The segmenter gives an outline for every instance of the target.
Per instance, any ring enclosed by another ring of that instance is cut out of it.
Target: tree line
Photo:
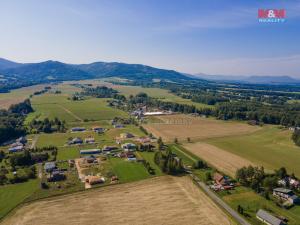
[[[13,105],[7,110],[0,110],[0,144],[5,142],[23,135],[27,132],[26,131],[23,125],[26,115],[27,114],[33,111],[32,107],[31,106],[30,99],[29,101],[28,99],[23,102],[18,104]]]

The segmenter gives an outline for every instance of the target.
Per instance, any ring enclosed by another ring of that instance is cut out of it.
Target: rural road
[[[203,191],[215,202],[224,209],[238,222],[242,225],[252,225],[248,222],[242,217],[226,203],[220,198],[212,191],[211,191],[207,185],[199,180],[199,178],[192,174],[190,174],[191,178],[195,181],[198,186],[200,186]]]

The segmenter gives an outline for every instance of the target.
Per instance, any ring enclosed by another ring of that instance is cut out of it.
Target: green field
[[[129,162],[119,158],[109,158],[113,172],[117,175],[121,183],[122,182],[130,182],[148,178],[151,176],[146,169],[141,163],[133,162]]]
[[[39,118],[47,118],[52,119],[56,117],[67,122],[81,122],[85,120],[99,121],[100,120],[110,120],[116,117],[129,117],[126,113],[120,110],[112,108],[106,105],[108,99],[92,98],[81,101],[72,101],[67,99],[69,96],[61,94],[60,95],[54,94],[46,94],[42,95],[33,97],[31,101],[33,107],[35,111],[33,116],[31,114],[31,118],[36,116]]]
[[[23,183],[4,186],[0,186],[0,219],[8,213],[14,208],[23,202],[26,198],[30,197],[33,193],[39,189],[39,181],[40,180],[36,179],[35,180],[31,180],[27,182]]]
[[[250,160],[258,165],[261,165],[268,169],[277,169],[283,166],[287,168],[288,172],[290,173],[294,172],[296,176],[300,177],[300,147],[295,146],[291,139],[291,132],[287,130],[282,130],[274,126],[264,126],[263,129],[254,133],[240,136],[219,138],[208,140],[207,142],[218,147],[243,157]]]

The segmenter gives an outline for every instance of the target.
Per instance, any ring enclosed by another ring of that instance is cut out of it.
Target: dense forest
[[[14,105],[13,105],[7,110],[0,110],[0,144],[2,143],[18,137],[25,134],[25,128],[23,127],[23,123],[25,119],[26,114],[27,114],[33,111],[31,104],[29,100],[25,100],[24,102]]]

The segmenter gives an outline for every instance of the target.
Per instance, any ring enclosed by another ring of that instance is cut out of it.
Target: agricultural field
[[[38,118],[44,118],[48,117],[50,119],[57,117],[62,120],[64,120],[68,123],[75,122],[93,121],[106,120],[110,120],[117,116],[122,117],[129,117],[126,113],[120,110],[111,108],[112,107],[107,106],[107,99],[101,99],[91,98],[86,100],[80,101],[72,101],[67,99],[67,96],[58,94],[45,94],[38,96],[34,97],[31,101],[34,109],[35,110],[34,115]]]
[[[18,89],[12,90],[11,92],[7,93],[0,93],[0,109],[5,109],[9,108],[10,105],[19,103],[30,97],[35,91],[45,89],[43,88],[47,85],[33,85],[35,86],[26,87]]]
[[[179,114],[175,115],[165,116],[161,116],[155,117],[163,122],[154,123],[150,123],[143,126],[151,133],[157,137],[162,137],[164,141],[168,142],[172,141],[176,138],[181,141],[185,141],[189,137],[193,141],[203,140],[205,139],[219,137],[235,135],[246,134],[256,131],[261,128],[256,126],[251,126],[245,123],[234,122],[230,121],[222,121],[209,118],[203,118],[190,116],[186,115]]]
[[[259,166],[263,166],[267,169],[272,170],[277,169],[281,167],[286,167],[289,173],[293,173],[294,172],[296,176],[300,177],[300,147],[298,147],[292,142],[291,137],[291,131],[287,130],[282,130],[275,126],[266,126],[257,132],[246,135],[235,136],[225,137],[208,140],[207,141],[208,144],[213,145],[222,150],[236,155],[252,162]]]
[[[197,187],[192,182],[188,177],[173,177],[165,176],[137,182],[111,186],[82,193],[59,197],[32,203],[25,206],[18,210],[4,221],[2,225],[18,224],[27,225],[47,225],[54,224],[58,225],[71,224],[95,224],[95,220],[99,224],[163,224],[167,225],[184,224],[213,224],[217,225],[222,224],[231,224],[230,220],[218,206]],[[143,211],[141,217],[141,210]]]
[[[91,84],[94,86],[106,86],[114,89],[119,91],[119,92],[127,97],[131,95],[135,95],[139,93],[143,92],[152,97],[157,98],[163,101],[174,102],[182,104],[193,105],[198,108],[213,108],[214,106],[204,104],[195,102],[193,102],[189,99],[185,99],[175,95],[175,94],[170,93],[169,91],[165,89],[155,88],[146,88],[138,86],[120,85],[116,85],[106,81],[102,80],[84,80],[79,82],[79,83],[84,84]],[[65,83],[70,84],[70,81]]]
[[[251,165],[256,166],[252,162],[244,158],[230,152],[225,151],[219,148],[212,145],[205,143],[197,142],[195,143],[185,143],[183,146],[184,148],[197,156],[204,160],[215,168],[216,168],[222,172],[229,175],[234,178],[236,171],[236,170],[242,168],[243,166],[247,166]]]
[[[1,185],[0,190],[0,222],[2,217],[3,217],[8,213],[14,208],[20,204],[26,199],[31,196],[34,192],[38,190],[39,186],[38,185],[39,182],[38,179],[34,179],[36,180],[31,180],[27,182],[21,184],[15,185],[7,185],[2,187]]]

